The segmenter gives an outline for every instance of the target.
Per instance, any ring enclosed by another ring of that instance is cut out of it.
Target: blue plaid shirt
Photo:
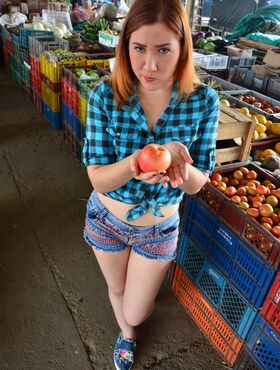
[[[85,166],[111,164],[121,160],[150,143],[164,144],[173,141],[179,141],[187,147],[193,160],[193,165],[204,172],[210,173],[214,169],[215,161],[216,135],[218,126],[219,102],[216,92],[212,89],[203,85],[196,90],[187,100],[177,98],[176,83],[168,106],[159,118],[152,130],[149,129],[146,118],[137,95],[131,96],[130,101],[118,111],[113,95],[112,87],[105,81],[96,86],[89,97],[86,136],[83,151],[83,157]],[[172,188],[170,184],[166,189],[160,184],[151,185],[139,180],[132,178],[128,183],[113,191],[105,193],[109,197],[130,204],[137,204],[137,206],[128,212],[126,216],[128,221],[134,220],[146,213],[149,208],[155,216],[163,216],[160,210],[161,206],[173,205],[180,202],[183,196],[183,191],[178,188]]]

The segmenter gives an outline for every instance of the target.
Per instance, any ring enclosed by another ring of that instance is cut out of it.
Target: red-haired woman
[[[86,242],[92,247],[108,286],[109,298],[121,331],[117,339],[114,352],[114,362],[117,370],[132,369],[136,340],[135,327],[142,323],[152,313],[158,291],[172,260],[176,257],[179,218],[178,208],[184,193],[191,194],[197,193],[206,182],[215,164],[215,150],[219,108],[217,94],[210,88],[201,84],[195,74],[193,62],[191,33],[186,12],[180,0],[135,0],[129,11],[120,36],[115,65],[110,81],[104,81],[93,90],[89,99],[86,137],[84,145],[84,161],[87,167],[88,175],[94,189],[88,202],[84,235]],[[171,155],[171,166],[166,170],[141,172],[138,161],[142,148],[149,143],[160,144],[168,149]]]

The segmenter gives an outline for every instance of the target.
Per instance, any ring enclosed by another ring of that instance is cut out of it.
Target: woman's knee
[[[108,285],[108,291],[110,296],[111,294],[115,296],[123,296],[124,294],[124,286],[120,285],[122,286],[112,285]]]
[[[137,326],[144,322],[151,314],[153,312],[155,304],[153,301],[149,306],[144,308],[139,305],[138,307],[126,307],[124,304],[123,313],[126,321],[129,325],[133,326]]]

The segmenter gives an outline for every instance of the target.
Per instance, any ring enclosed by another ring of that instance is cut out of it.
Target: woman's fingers
[[[192,164],[193,162],[193,161],[186,147],[184,146],[183,145],[180,149],[180,154],[184,162],[185,161],[187,163]]]

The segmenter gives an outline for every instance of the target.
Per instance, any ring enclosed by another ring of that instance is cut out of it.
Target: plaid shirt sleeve
[[[88,103],[87,121],[86,128],[86,132],[83,149],[83,161],[86,166],[98,164],[108,164],[116,162],[112,139],[107,130],[109,118],[105,107],[106,91],[106,87],[105,83],[100,83],[91,93]]]
[[[215,167],[216,151],[216,142],[219,120],[219,100],[217,95],[215,91],[211,88],[205,86],[206,92],[206,96],[204,96],[205,105],[203,114],[199,124],[199,137],[192,145],[189,152],[192,157],[193,161],[193,165],[204,172],[211,173]]]

